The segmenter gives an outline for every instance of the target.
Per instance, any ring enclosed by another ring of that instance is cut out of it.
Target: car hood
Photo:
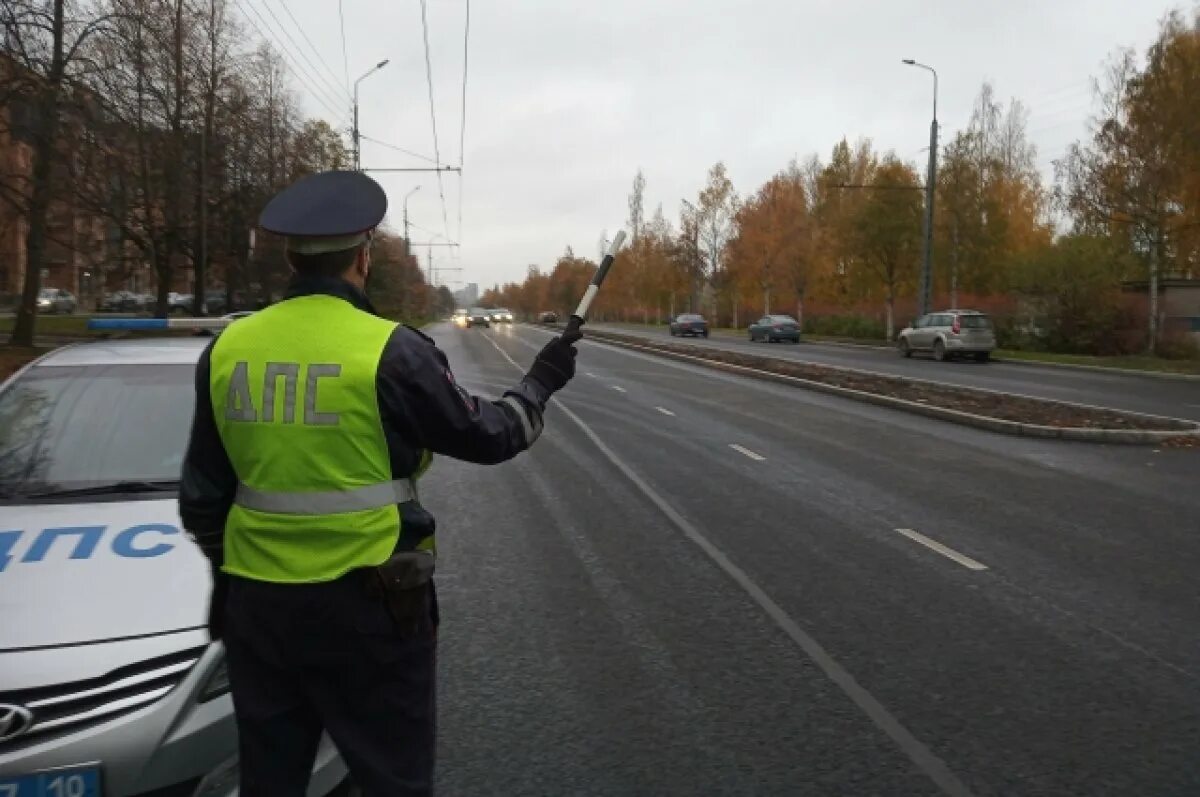
[[[4,506],[0,538],[0,615],[7,619],[0,626],[0,650],[75,644],[158,634],[205,625],[211,581],[207,560],[183,533],[174,498],[167,500]]]

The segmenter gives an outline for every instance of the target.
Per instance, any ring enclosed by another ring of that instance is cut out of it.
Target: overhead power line
[[[341,111],[336,109],[338,102],[332,102],[322,93],[317,91],[318,86],[308,85],[309,92],[312,97],[333,115],[334,119],[340,123],[347,120],[349,113],[344,107]],[[279,46],[279,42],[265,33],[263,29],[246,12],[247,7],[239,0],[234,0],[235,5],[242,11],[243,16],[265,41]],[[290,69],[297,78],[303,81],[311,79],[292,57],[287,48],[280,47],[280,52]],[[262,17],[253,6],[249,6],[250,10],[265,26],[269,27]]]
[[[272,9],[267,0],[263,0],[263,7],[271,17],[282,32],[296,49],[295,51],[312,70],[315,75],[322,81],[323,87],[330,88],[334,97],[344,90],[337,84],[336,75],[331,82],[317,65],[310,59],[304,50],[291,34]],[[307,38],[293,15],[291,18],[306,41]],[[291,13],[284,4],[284,9],[290,15]],[[350,96],[346,95],[345,100],[350,101]],[[310,40],[309,44],[315,52]]]
[[[247,6],[271,33],[273,41],[295,66],[297,76],[309,82],[307,88],[314,93],[319,90],[324,99],[329,100],[333,106],[342,105],[347,108],[349,104],[340,96],[337,88],[330,90],[328,83],[322,81],[321,74],[301,50],[298,54],[308,66],[302,68],[297,55],[298,45],[288,31],[284,29],[278,18],[264,0],[262,5],[292,45],[290,46],[275,34],[275,28],[260,13],[252,0],[239,0]]]
[[[470,0],[465,0],[465,14],[463,48],[463,72],[460,123],[460,144],[458,164],[461,169],[465,162],[465,131],[467,104],[468,61],[469,47],[470,21]],[[463,178],[460,170],[458,177],[458,184],[457,237],[462,240],[462,232]]]
[[[409,226],[426,233],[451,245],[458,246],[457,242],[449,240],[440,234],[428,229],[414,222],[410,221]]]
[[[347,42],[345,32],[345,24],[343,6],[343,0],[338,0],[338,6],[342,48],[343,58],[343,64],[345,87],[347,94],[350,94],[350,84],[348,66],[348,55]]]
[[[284,0],[278,0],[281,6],[290,18],[317,58],[325,69],[327,74],[331,76],[336,84],[337,78],[336,74],[321,55],[318,49],[309,37]],[[340,90],[350,99],[349,88],[343,87]]]
[[[438,164],[434,159],[389,143],[365,135],[360,132],[359,136],[361,140],[368,141],[380,146],[387,148],[436,165]]]
[[[435,163],[440,170],[441,166],[433,87],[429,40],[429,33],[427,17],[427,0],[420,0],[421,18],[422,23],[427,84],[429,98],[431,122],[433,138]],[[439,170],[437,177],[439,193],[442,209],[444,231],[445,237],[449,240],[447,215],[445,201],[443,179]]]

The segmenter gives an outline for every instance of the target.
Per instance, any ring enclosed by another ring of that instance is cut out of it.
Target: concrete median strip
[[[847,368],[795,362],[688,345],[687,352],[642,338],[592,330],[587,337],[596,341],[742,375],[791,385],[1010,435],[1089,442],[1156,445],[1182,438],[1200,436],[1200,424],[1192,421],[1044,399],[984,389],[942,385],[938,383]],[[943,406],[928,400],[912,400],[884,392],[932,393],[940,403],[967,405],[972,411]],[[1020,413],[1059,421],[1058,416],[1067,416],[1070,422],[1040,423],[1001,417]],[[879,393],[869,388],[872,384],[879,387]]]

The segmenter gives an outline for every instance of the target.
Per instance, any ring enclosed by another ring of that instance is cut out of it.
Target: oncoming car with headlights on
[[[220,642],[211,642],[205,625],[211,581],[208,562],[182,529],[177,512],[177,488],[193,411],[195,367],[208,336],[85,343],[53,351],[0,384],[0,601],[6,616],[0,628],[0,796],[129,797],[135,795],[233,795],[237,787],[237,733]],[[310,783],[309,797],[334,792],[346,777],[347,769],[328,738],[322,740]]]
[[[514,319],[513,313],[509,310],[505,308],[497,308],[490,311],[490,318],[493,323],[513,323]]]

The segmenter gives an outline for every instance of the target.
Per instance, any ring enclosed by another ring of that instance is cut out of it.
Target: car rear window
[[[984,315],[964,315],[960,317],[962,327],[970,329],[987,329],[991,328],[991,323],[989,317]]]
[[[775,323],[787,323],[794,324],[797,322],[792,317],[784,315],[776,315],[774,316],[770,316],[771,321]]]
[[[179,479],[195,402],[193,364],[154,365],[40,366],[28,370],[0,395],[0,497],[12,497],[31,492],[79,488],[116,481],[162,481]]]
[[[690,321],[688,322],[702,321],[704,320],[702,316],[698,315],[683,315],[679,317],[679,321]]]

